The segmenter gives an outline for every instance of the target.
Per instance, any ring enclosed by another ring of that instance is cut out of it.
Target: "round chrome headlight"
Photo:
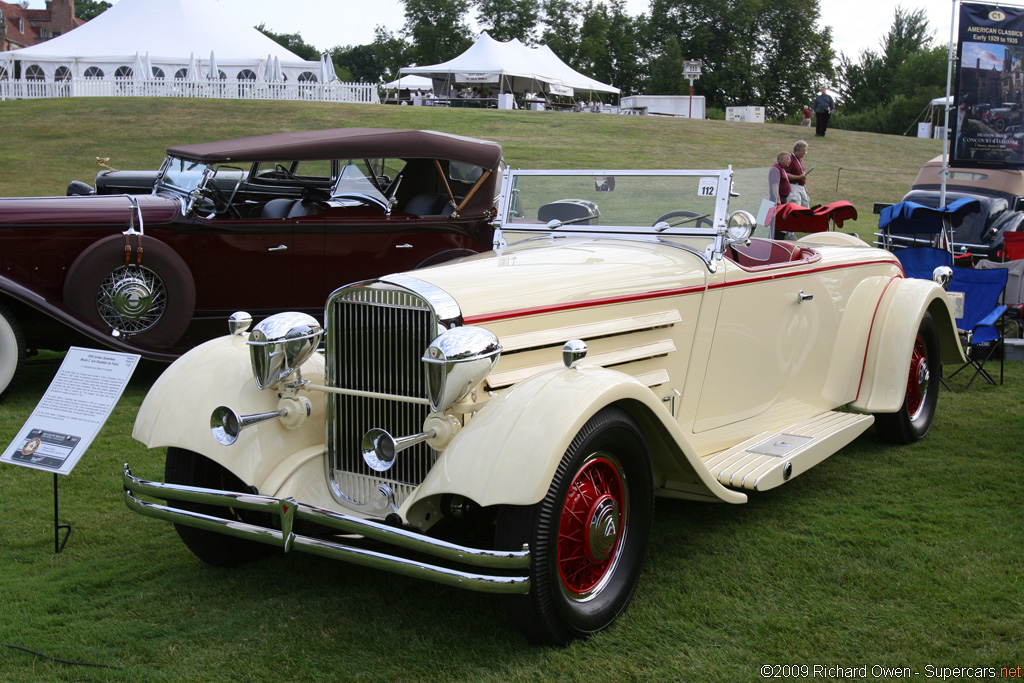
[[[247,343],[249,347],[254,379],[259,389],[268,388],[286,379],[302,365],[318,348],[324,331],[316,319],[306,314],[294,312],[288,312],[273,315],[260,322],[249,335]]]
[[[953,277],[953,271],[951,267],[943,265],[937,267],[933,270],[932,277],[933,281],[945,289]]]
[[[496,336],[488,330],[479,327],[465,326],[446,330],[431,342],[421,359],[424,364],[429,402],[432,412],[442,412],[464,397],[485,379],[498,361],[502,348]]]
[[[728,237],[731,241],[738,242],[743,242],[749,239],[753,233],[756,225],[756,219],[751,213],[742,210],[738,210],[729,215],[727,229]]]

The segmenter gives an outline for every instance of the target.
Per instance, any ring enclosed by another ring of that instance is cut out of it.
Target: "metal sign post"
[[[688,118],[692,118],[693,81],[700,77],[702,70],[702,60],[684,60],[683,76],[689,80],[689,109]]]

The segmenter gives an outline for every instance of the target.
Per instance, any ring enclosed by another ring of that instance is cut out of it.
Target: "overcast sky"
[[[221,4],[250,25],[265,24],[268,29],[278,33],[300,33],[306,42],[324,51],[336,45],[354,45],[372,42],[374,28],[380,24],[397,34],[405,21],[400,0],[298,0],[218,0]],[[855,58],[865,49],[877,50],[881,39],[891,25],[895,3],[891,0],[820,0],[823,25],[832,26],[835,49]],[[896,0],[907,9],[925,8],[938,43],[948,44],[953,0]],[[627,7],[634,13],[647,12],[650,0],[626,0]],[[45,0],[30,0],[30,7],[44,8]]]

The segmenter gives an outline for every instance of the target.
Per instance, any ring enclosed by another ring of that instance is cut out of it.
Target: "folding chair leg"
[[[990,359],[998,345],[997,343],[992,343],[988,352],[980,363],[979,363],[972,358],[967,365],[973,365],[977,370],[967,384],[968,389],[980,373],[991,385],[995,386],[997,384],[984,368],[985,363]]]

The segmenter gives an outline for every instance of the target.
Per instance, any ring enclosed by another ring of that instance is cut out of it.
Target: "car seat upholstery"
[[[455,210],[446,196],[438,193],[425,193],[414,195],[405,205],[404,212],[416,215],[449,215]]]

